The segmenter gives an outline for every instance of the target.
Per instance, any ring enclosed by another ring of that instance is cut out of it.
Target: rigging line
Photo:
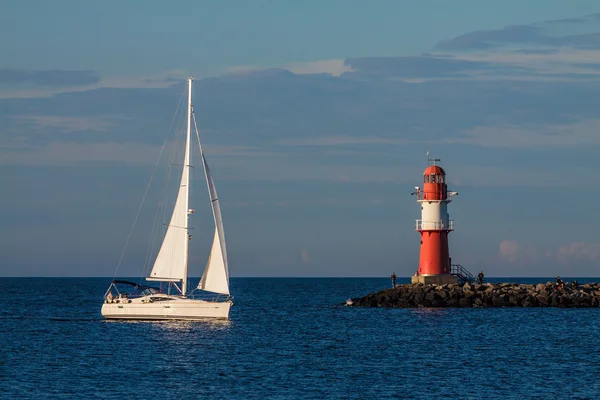
[[[115,272],[113,276],[113,281],[117,274],[123,259],[125,253],[134,230],[136,224],[149,189],[158,165],[160,158],[162,154],[167,141],[168,135],[167,135],[164,140],[160,151],[156,161],[150,178],[135,217],[124,247],[116,267]],[[170,125],[169,132],[175,119],[175,116],[178,110],[181,103],[181,97],[176,111],[173,117]],[[181,96],[182,98],[184,91]]]
[[[215,201],[219,198],[213,199],[212,193],[210,184],[208,178],[207,163],[205,162],[205,158],[200,140],[198,127],[197,126],[194,109],[192,107],[192,112],[197,140],[198,141],[200,154],[202,160],[208,192],[209,196],[209,200],[213,203]],[[215,229],[217,228],[216,225],[218,223],[217,218],[213,209],[213,216],[215,224]]]
[[[192,107],[192,115],[194,122],[195,131],[199,147],[200,155],[201,158],[203,162],[203,168],[205,173],[205,177],[207,184],[209,195],[209,199],[213,200],[212,199],[212,195],[210,190],[210,186],[208,180],[208,172],[206,169],[206,164],[204,161],[205,158],[200,140],[199,133],[195,116],[195,112],[193,106]]]

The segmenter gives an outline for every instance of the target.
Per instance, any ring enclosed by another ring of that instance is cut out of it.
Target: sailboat
[[[192,103],[192,86],[193,78],[188,78],[188,95],[187,126],[184,157],[180,183],[172,215],[151,271],[145,279],[151,282],[160,282],[160,287],[138,284],[124,280],[113,280],[105,293],[101,313],[104,318],[112,319],[159,320],[183,319],[188,320],[199,320],[209,318],[228,319],[232,300],[230,294],[227,252],[220,206],[212,175],[201,146]],[[195,212],[189,206],[191,155],[191,126],[193,119],[211,204],[215,230],[210,254],[202,276],[196,288],[189,294],[187,293],[188,279],[188,251],[191,238],[189,231],[189,216]],[[129,286],[130,294],[121,289],[122,285]],[[195,295],[196,291],[200,292],[200,296]]]

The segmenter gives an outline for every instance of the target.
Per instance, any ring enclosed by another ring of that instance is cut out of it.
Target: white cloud
[[[332,59],[330,60],[322,60],[310,62],[296,63],[290,63],[283,66],[283,68],[288,70],[296,74],[329,74],[333,76],[339,76],[345,72],[351,72],[352,68],[345,64],[345,59]]]
[[[500,257],[507,260],[514,263],[517,259],[519,247],[515,241],[509,240],[505,240],[500,243],[499,248],[499,253]]]
[[[266,66],[246,65],[230,67],[224,70],[222,75],[235,74],[242,74],[271,69],[284,69],[298,75],[311,74],[328,74],[334,76],[339,76],[345,72],[352,72],[351,66],[345,65],[345,59],[331,59],[329,60],[321,60],[306,62],[289,63],[275,66]]]
[[[532,262],[537,260],[539,255],[538,251],[531,246],[525,246],[519,244],[513,240],[503,240],[499,245],[499,254],[500,258],[512,263],[523,262]]]

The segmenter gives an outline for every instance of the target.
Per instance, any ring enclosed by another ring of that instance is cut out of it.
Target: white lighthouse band
[[[430,230],[437,230],[454,231],[454,221],[450,219],[447,210],[447,204],[452,201],[450,197],[444,200],[428,200],[422,199],[420,195],[422,192],[418,191],[418,201],[421,205],[422,212],[421,213],[421,219],[417,219],[415,228],[417,231]],[[457,193],[455,192],[451,192],[447,194],[450,196]]]

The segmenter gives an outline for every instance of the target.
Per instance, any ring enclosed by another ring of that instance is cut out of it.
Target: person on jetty
[[[396,276],[395,272],[393,272],[390,277],[392,281],[392,287],[395,288],[396,286],[396,280],[397,276]]]
[[[573,280],[571,285],[573,289],[578,289],[579,283],[578,285],[578,281],[574,279],[575,280]]]
[[[558,289],[562,289],[564,287],[564,283],[560,277],[561,276],[557,276],[556,281],[556,286]]]
[[[484,279],[484,275],[482,271],[480,271],[479,275],[478,273],[478,277],[477,279],[479,284],[482,284]]]

